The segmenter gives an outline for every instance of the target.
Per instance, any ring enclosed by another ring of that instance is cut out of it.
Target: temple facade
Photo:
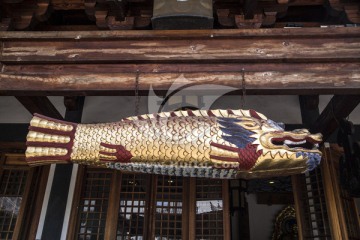
[[[2,0],[0,13],[0,239],[155,239],[159,240],[182,239],[345,239],[360,239],[360,107],[360,3],[356,1],[334,0],[215,0],[211,1],[139,0],[108,1],[92,0]],[[101,123],[118,121],[129,116],[170,111],[196,109],[254,109],[277,122],[284,122],[286,131],[303,128],[323,135],[321,164],[314,170],[298,175],[260,179],[218,179],[142,174],[74,164],[55,164],[31,167],[25,161],[26,138],[31,117],[36,113],[60,120],[78,123]]]

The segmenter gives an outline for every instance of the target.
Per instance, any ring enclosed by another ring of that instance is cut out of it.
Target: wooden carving
[[[320,163],[321,153],[316,149],[321,141],[321,134],[311,134],[306,130],[285,131],[281,125],[267,118],[263,115],[253,110],[214,110],[210,111],[200,110],[198,111],[182,111],[143,115],[124,119],[120,122],[101,124],[76,124],[53,119],[36,114],[31,121],[27,141],[26,160],[31,165],[39,165],[55,163],[75,163],[99,166],[134,172],[150,173],[179,176],[218,178],[250,178],[275,176],[295,174],[314,169]]]

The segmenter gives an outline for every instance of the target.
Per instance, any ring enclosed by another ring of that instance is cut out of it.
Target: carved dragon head
[[[284,175],[281,171],[286,169],[286,175],[290,175],[292,171],[297,173],[301,168],[303,172],[312,170],[320,163],[321,157],[321,153],[318,149],[319,145],[322,140],[322,134],[311,134],[307,129],[299,129],[291,131],[285,131],[284,124],[275,122],[267,118],[263,115],[250,109],[250,116],[241,116],[226,120],[222,119],[219,121],[223,134],[223,138],[227,141],[235,145],[240,149],[239,154],[249,155],[250,153],[245,151],[257,151],[251,156],[254,156],[253,163],[244,173],[248,178],[259,177],[265,177],[268,175],[272,175],[276,172],[280,175]]]

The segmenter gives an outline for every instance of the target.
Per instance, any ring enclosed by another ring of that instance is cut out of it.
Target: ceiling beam
[[[16,98],[31,114],[38,113],[50,117],[58,119],[63,119],[62,115],[60,114],[56,108],[46,96],[16,96]]]
[[[311,28],[301,28],[297,29],[238,29],[216,30],[141,31],[125,31],[101,32],[97,31],[81,32],[0,32],[0,43],[2,43],[2,53],[0,61],[5,64],[40,63],[153,63],[216,63],[231,62],[244,63],[248,62],[255,63],[292,63],[333,62],[337,61],[348,62],[359,62],[360,48],[360,28],[343,28],[335,29]]]
[[[166,93],[170,86],[189,84],[199,85],[199,89],[209,92],[208,84],[214,84],[241,89],[246,86],[246,94],[355,94],[360,92],[360,28],[336,28],[332,29],[310,28],[294,29],[233,29],[225,30],[129,31],[51,32],[0,32],[1,53],[0,62],[2,69],[0,76],[0,95],[15,95],[20,96],[39,95],[43,96],[52,95],[123,95],[134,94],[135,82],[138,70],[139,94],[147,95],[151,86],[157,92]],[[242,77],[242,68],[245,72],[244,81]]]
[[[196,91],[205,94],[210,94],[218,90],[208,85],[215,85],[233,88],[235,95],[244,87],[247,95],[263,94],[277,94],[289,95],[312,94],[355,94],[360,92],[359,78],[357,75],[360,70],[360,63],[352,64],[339,64],[223,64],[203,65],[197,64],[191,65],[154,65],[150,66],[142,65],[132,65],[127,69],[123,66],[112,65],[108,67],[104,65],[98,66],[93,65],[81,66],[69,65],[62,67],[52,65],[47,68],[41,65],[34,68],[21,67],[21,73],[16,69],[20,69],[19,65],[6,67],[4,72],[0,74],[0,95],[14,95],[18,96],[25,95],[62,95],[134,95],[136,76],[136,68],[140,70],[138,77],[139,94],[146,96],[151,88],[158,93],[166,93],[170,87],[176,89],[186,85],[187,89],[181,90],[185,94],[192,94]],[[244,81],[243,78],[242,69],[244,69]]]
[[[312,132],[319,132],[323,134],[323,139],[324,141],[336,130],[339,125],[340,119],[346,118],[357,106],[360,102],[360,95],[342,95],[344,96],[335,95],[330,101],[318,118],[315,123],[310,130]]]

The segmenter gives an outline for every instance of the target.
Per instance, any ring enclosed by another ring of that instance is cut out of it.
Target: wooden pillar
[[[107,211],[106,221],[105,232],[105,239],[116,239],[116,231],[118,222],[119,204],[120,200],[121,184],[122,175],[120,171],[116,170],[114,170],[112,176],[109,198],[109,203]]]
[[[322,174],[323,178],[326,203],[328,212],[332,235],[333,239],[349,239],[348,237],[346,223],[345,219],[344,212],[342,205],[340,188],[337,176],[338,174],[335,169],[332,165],[334,164],[332,158],[331,154],[330,145],[326,142],[323,152],[323,157],[321,165]]]
[[[300,192],[301,186],[300,181],[301,181],[300,177],[302,177],[299,175],[294,175],[290,178],[292,178],[292,185],[294,197],[295,208],[296,216],[298,231],[298,238],[299,240],[303,240],[304,222],[304,216],[302,215],[301,204],[301,197]]]

